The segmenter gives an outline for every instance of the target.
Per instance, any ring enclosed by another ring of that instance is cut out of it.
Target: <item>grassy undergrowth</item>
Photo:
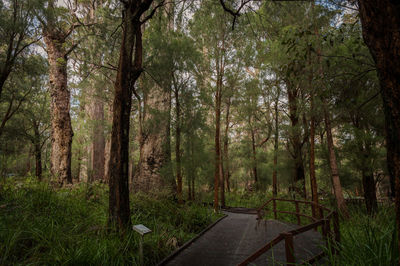
[[[109,232],[106,227],[108,199],[106,185],[81,185],[66,189],[54,190],[47,185],[34,182],[23,182],[18,184],[12,183],[5,184],[0,192],[0,265],[61,265],[137,265],[139,261],[139,238],[137,233],[131,232],[122,238],[118,234]],[[219,217],[209,209],[195,204],[180,206],[173,202],[164,198],[157,198],[142,194],[131,195],[132,224],[143,224],[154,231],[150,234],[145,236],[144,247],[144,261],[146,265],[154,265],[170,253],[177,247],[193,237],[208,225]]]

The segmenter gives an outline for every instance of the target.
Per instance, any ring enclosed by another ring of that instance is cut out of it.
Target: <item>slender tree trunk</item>
[[[251,135],[252,147],[252,155],[253,165],[252,169],[254,181],[257,187],[258,181],[257,166],[256,149],[255,138],[255,134],[253,128],[251,128],[250,131]]]
[[[52,132],[51,141],[52,145],[51,160],[51,174],[57,178],[61,186],[66,183],[72,183],[71,168],[71,148],[73,133],[70,115],[70,92],[67,86],[67,71],[68,55],[65,46],[65,38],[64,34],[59,32],[50,21],[43,31],[44,41],[47,47],[48,58],[50,67],[49,77],[50,81],[51,107],[51,126]]]
[[[333,188],[338,208],[343,216],[347,219],[349,216],[345,200],[343,195],[342,188],[340,181],[339,175],[334,147],[333,140],[331,124],[329,115],[327,110],[326,103],[323,102],[324,106],[325,126],[326,130],[328,147],[329,159],[330,166],[332,179]]]
[[[175,146],[177,174],[177,189],[178,203],[181,204],[183,203],[182,186],[182,179],[181,158],[181,151],[180,147],[181,143],[181,128],[180,124],[181,114],[181,110],[179,98],[179,92],[177,88],[175,88],[174,95],[175,93],[176,111],[176,143],[175,141],[176,146]]]
[[[225,122],[226,122],[225,126],[224,145],[224,150],[223,154],[225,169],[224,173],[224,177],[226,184],[227,191],[230,192],[230,181],[229,183],[230,175],[230,169],[229,164],[230,166],[229,159],[229,139],[228,132],[230,124],[230,113],[231,97],[229,97],[226,106],[226,113]]]
[[[312,207],[312,217],[316,218],[320,217],[316,207],[319,203],[318,196],[318,190],[316,177],[315,170],[315,119],[314,96],[314,90],[312,82],[313,78],[313,70],[311,62],[311,50],[309,47],[308,52],[308,57],[309,75],[309,80],[308,80],[310,92],[310,129],[309,133],[310,151],[309,165],[310,177],[310,184],[311,188],[312,200],[315,203]],[[314,3],[313,8],[314,10]]]
[[[387,157],[388,168],[392,182],[390,182],[395,184],[396,222],[397,222],[398,246],[400,253],[400,122],[400,51],[400,7],[396,1],[382,0],[358,0],[358,4],[359,8],[364,40],[370,51],[374,59],[376,65],[381,88],[385,117]]]
[[[35,163],[35,175],[38,179],[40,182],[42,179],[42,157],[40,135],[38,125],[35,121],[33,124],[34,136],[34,143]]]
[[[318,190],[316,177],[315,170],[315,130],[314,99],[313,91],[311,91],[310,102],[311,115],[310,126],[310,156],[309,160],[310,176],[310,181],[312,197],[312,201],[316,204],[312,206],[312,214],[314,218],[318,218],[319,214],[317,211],[316,207],[319,203],[318,196]]]
[[[274,150],[273,169],[273,196],[276,197],[278,192],[277,181],[277,164],[278,154],[279,134],[279,123],[278,118],[279,120],[278,105],[280,93],[279,88],[277,88],[278,90],[277,96],[275,100],[274,110],[275,114],[275,124],[274,143]]]
[[[215,117],[216,121],[215,134],[215,164],[214,185],[214,210],[217,211],[218,209],[218,201],[219,203],[218,196],[219,192],[220,172],[220,168],[221,164],[220,162],[221,158],[220,143],[220,126],[221,104],[222,82],[222,78],[219,74],[218,76],[217,87],[216,96]]]

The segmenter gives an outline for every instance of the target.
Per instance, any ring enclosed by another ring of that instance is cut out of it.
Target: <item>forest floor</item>
[[[137,265],[139,261],[139,235],[132,231],[122,238],[119,234],[111,232],[107,227],[108,190],[105,184],[78,184],[68,188],[55,189],[45,183],[39,183],[32,179],[28,178],[23,180],[2,182],[0,186],[0,265],[117,265]],[[197,195],[198,202],[187,202],[182,206],[164,195],[147,195],[138,193],[131,196],[132,224],[143,224],[154,231],[144,237],[144,265],[155,265],[222,216],[222,213],[214,213],[211,208],[201,204],[213,195],[201,194]],[[341,220],[341,235],[340,256],[328,255],[329,265],[395,265],[399,256],[395,228],[395,215],[393,206],[381,206],[379,212],[373,216],[368,216],[363,208],[352,208],[350,220]],[[227,206],[256,208],[271,195],[264,191],[253,192],[236,191],[227,194]],[[279,220],[295,224],[296,218],[282,215]],[[283,205],[277,207],[289,210],[290,206]]]

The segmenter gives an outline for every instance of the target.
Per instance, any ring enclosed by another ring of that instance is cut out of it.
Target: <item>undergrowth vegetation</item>
[[[46,183],[28,182],[10,183],[4,184],[0,192],[0,265],[7,265],[21,264],[26,265],[85,265],[137,265],[139,261],[139,235],[134,232],[129,232],[123,237],[107,228],[108,195],[106,186],[100,184],[88,185],[84,184],[58,190],[54,190]],[[131,195],[132,224],[143,224],[154,231],[144,237],[144,264],[153,265],[161,260],[179,246],[193,237],[207,226],[219,217],[211,209],[193,203],[180,206],[171,200],[142,194]]]

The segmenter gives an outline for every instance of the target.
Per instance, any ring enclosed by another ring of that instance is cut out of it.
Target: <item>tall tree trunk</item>
[[[312,217],[319,218],[319,213],[317,207],[319,203],[318,196],[318,189],[315,170],[315,118],[314,95],[314,89],[312,81],[313,79],[313,69],[311,61],[311,47],[309,47],[308,52],[308,62],[309,72],[308,83],[310,91],[310,126],[309,137],[310,147],[309,145],[310,151],[309,165],[310,177],[310,182],[312,198],[314,205],[312,205]],[[312,5],[314,11],[314,2]]]
[[[181,151],[180,147],[181,143],[181,127],[180,122],[181,116],[181,110],[179,98],[179,92],[178,88],[175,88],[174,92],[175,96],[176,108],[176,143],[175,141],[176,146],[175,146],[177,174],[177,189],[178,203],[183,204],[182,185],[182,178],[181,157]]]
[[[215,128],[215,162],[214,185],[214,210],[217,211],[218,209],[218,204],[219,200],[218,200],[221,166],[220,136],[220,117],[221,113],[222,83],[222,79],[221,75],[218,75],[217,88],[216,94],[215,117],[216,121],[214,122],[216,123]]]
[[[312,207],[312,214],[314,218],[318,218],[319,214],[316,207],[319,203],[318,196],[318,190],[316,177],[315,170],[315,118],[314,111],[315,113],[314,106],[314,97],[313,92],[311,87],[310,104],[311,113],[310,128],[310,155],[309,162],[310,178],[310,182],[312,197],[312,202],[313,200],[314,204]]]
[[[38,179],[40,182],[42,179],[42,147],[40,139],[39,127],[38,122],[37,124],[36,121],[33,123],[34,137],[34,143],[35,163],[35,175]]]
[[[400,51],[400,6],[396,1],[384,0],[358,0],[364,40],[370,51],[374,59],[376,65],[381,88],[385,117],[387,157],[388,168],[392,182],[395,184],[396,219],[398,239],[399,243],[398,247],[400,253],[400,122]]]
[[[51,140],[52,145],[51,160],[51,172],[58,180],[61,186],[66,183],[72,183],[71,168],[71,148],[73,133],[70,115],[70,92],[67,86],[67,72],[68,54],[65,47],[65,38],[64,33],[60,32],[51,21],[43,30],[44,41],[47,47],[48,59],[50,67],[49,77],[50,81],[51,107],[51,129],[52,133]]]
[[[229,139],[228,132],[230,124],[230,113],[231,97],[229,97],[226,104],[225,128],[224,141],[224,149],[223,154],[225,170],[224,173],[224,177],[226,184],[227,191],[230,192],[230,185],[229,178],[230,180],[230,176],[229,149]]]
[[[340,181],[339,175],[334,147],[332,132],[331,123],[329,115],[327,109],[326,103],[322,103],[324,104],[325,127],[327,136],[329,159],[333,188],[338,208],[343,216],[347,219],[349,216],[345,200],[343,195],[342,188]]]
[[[137,167],[138,171],[135,175],[134,187],[135,191],[153,192],[167,189],[171,191],[177,191],[177,185],[173,173],[173,168],[171,165],[171,145],[170,141],[171,137],[170,127],[171,123],[171,100],[172,78],[165,82],[166,86],[161,88],[157,83],[148,91],[144,92],[142,121],[140,149],[140,159]],[[169,30],[173,27],[173,23],[169,22],[165,30]],[[169,3],[166,8],[171,9],[173,4]]]
[[[376,187],[375,185],[373,173],[369,171],[362,171],[362,179],[364,195],[366,206],[367,211],[370,215],[371,214],[375,213],[378,209],[376,191]]]
[[[118,70],[114,88],[113,117],[109,169],[109,224],[117,227],[118,230],[124,231],[130,228],[131,221],[130,214],[129,191],[129,129],[131,105],[131,99],[135,84],[142,71],[142,44],[141,23],[140,19],[143,13],[147,11],[150,7],[152,0],[137,1],[129,0],[124,2],[122,29],[122,36],[119,59]]]
[[[256,151],[255,136],[254,130],[252,127],[250,130],[251,135],[252,149],[252,155],[253,165],[252,169],[254,181],[256,186],[257,186],[258,182],[257,165]]]
[[[273,196],[276,197],[278,192],[277,181],[277,163],[278,155],[279,135],[279,120],[278,106],[280,94],[280,90],[281,89],[277,88],[278,92],[276,97],[274,106],[275,118],[275,123],[274,142],[274,150],[273,169]]]
[[[93,137],[92,148],[91,147],[92,155],[91,165],[92,173],[92,181],[104,181],[105,156],[105,148],[104,125],[104,104],[102,100],[98,96],[94,96],[93,98],[91,110],[91,117],[94,124],[92,133]]]
[[[298,105],[297,101],[299,97],[299,88],[295,88],[294,85],[287,82],[287,87],[289,107],[289,117],[291,122],[290,137],[291,142],[293,150],[291,154],[293,158],[294,164],[294,169],[293,180],[295,183],[300,182],[302,187],[303,192],[297,191],[304,194],[305,189],[305,179],[304,166],[302,152],[302,148],[303,144],[301,140],[301,132],[300,128],[299,119]]]

